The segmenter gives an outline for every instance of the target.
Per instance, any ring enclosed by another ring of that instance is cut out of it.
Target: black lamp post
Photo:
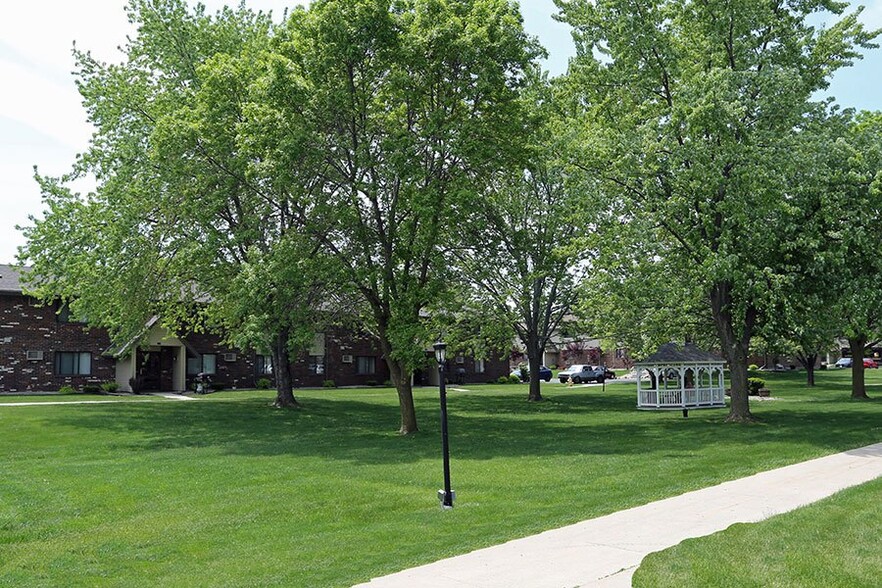
[[[435,356],[438,364],[440,384],[439,382],[440,394],[441,420],[444,485],[444,489],[438,491],[438,495],[442,508],[446,509],[453,508],[453,502],[456,494],[451,490],[449,460],[448,430],[447,423],[446,388],[445,359],[446,361],[446,344],[440,341],[434,344]]]

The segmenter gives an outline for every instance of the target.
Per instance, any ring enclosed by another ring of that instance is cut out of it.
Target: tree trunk
[[[750,422],[756,420],[749,409],[748,388],[747,381],[748,377],[747,362],[747,349],[742,349],[737,345],[728,358],[730,367],[731,401],[730,412],[726,419],[727,422]]]
[[[751,307],[747,309],[741,336],[735,334],[732,313],[731,284],[723,282],[713,286],[710,296],[713,317],[723,351],[729,363],[731,388],[730,395],[730,412],[726,419],[727,422],[752,422],[756,418],[750,413],[747,380],[747,362],[750,340],[757,311]]]
[[[815,365],[817,361],[818,355],[817,353],[797,353],[797,358],[800,363],[806,370],[807,377],[806,382],[807,386],[811,387],[815,387]]]
[[[533,402],[538,402],[543,400],[541,393],[539,373],[542,360],[542,351],[540,347],[535,325],[529,323],[527,331],[521,334],[521,342],[525,345],[528,362],[529,376],[529,388],[528,401]]]
[[[543,400],[541,393],[540,375],[541,357],[534,348],[528,348],[529,382],[529,390],[528,401],[534,402],[538,402]]]
[[[393,358],[392,345],[389,339],[387,328],[389,322],[388,315],[381,310],[378,306],[374,310],[378,326],[378,338],[383,355],[390,372],[390,378],[398,394],[400,413],[400,421],[399,434],[408,435],[419,431],[416,418],[412,384],[411,371],[404,363]]]
[[[416,419],[412,385],[410,372],[404,367],[402,363],[391,359],[386,353],[386,359],[390,372],[392,382],[396,389],[399,398],[400,414],[400,423],[399,434],[406,435],[418,432],[417,420]]]
[[[273,344],[273,350],[274,374],[276,383],[277,395],[274,406],[280,408],[301,407],[293,394],[293,379],[291,375],[291,362],[288,347],[288,331],[284,330],[275,336]]]
[[[852,357],[852,388],[851,399],[867,399],[869,398],[866,392],[864,366],[863,362],[864,356],[864,351],[867,340],[865,336],[860,336],[848,339]]]

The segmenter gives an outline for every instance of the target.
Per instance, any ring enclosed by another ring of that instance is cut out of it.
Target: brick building
[[[23,293],[18,273],[9,265],[0,265],[0,392],[55,391],[65,384],[81,390],[85,385],[116,381],[121,391],[175,391],[194,390],[199,374],[207,374],[213,386],[227,388],[253,388],[262,377],[272,380],[272,362],[269,355],[228,347],[217,334],[202,333],[183,335],[168,332],[155,318],[147,323],[145,337],[135,345],[113,348],[105,330],[72,321],[68,312],[57,304],[43,305]],[[333,328],[317,335],[311,349],[294,362],[292,376],[297,387],[318,387],[330,380],[337,386],[362,386],[383,384],[390,379],[389,371],[376,340],[368,334]],[[507,373],[507,361],[497,359],[485,361],[456,357],[451,367],[462,382],[485,382]],[[437,375],[432,382],[430,369],[426,384],[437,383]]]
[[[68,312],[56,304],[40,306],[35,299],[23,295],[17,274],[8,266],[0,265],[0,392],[36,390],[58,390],[63,384],[79,388],[89,383],[115,380],[115,360],[103,354],[110,344],[106,331],[98,329],[90,329],[84,324],[71,321]]]

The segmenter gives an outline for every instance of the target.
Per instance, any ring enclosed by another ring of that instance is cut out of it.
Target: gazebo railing
[[[683,389],[643,389],[639,391],[638,400],[638,407],[667,408],[676,408],[706,406],[725,406],[724,390],[718,387],[698,387]]]

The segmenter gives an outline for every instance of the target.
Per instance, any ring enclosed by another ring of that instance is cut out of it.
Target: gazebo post
[[[640,368],[636,368],[635,372],[637,381],[637,405],[639,409],[641,402],[642,395],[641,386],[641,372]]]

